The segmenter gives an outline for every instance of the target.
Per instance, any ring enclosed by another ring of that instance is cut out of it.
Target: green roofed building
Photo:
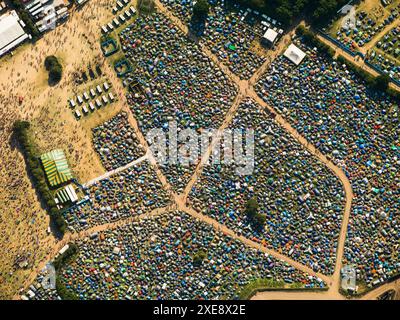
[[[64,153],[62,149],[57,149],[41,155],[41,161],[43,165],[50,186],[56,186],[67,182],[73,178],[72,173],[68,165],[67,160]]]

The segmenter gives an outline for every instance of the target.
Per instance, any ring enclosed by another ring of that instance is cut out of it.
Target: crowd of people
[[[344,263],[356,264],[358,278],[368,284],[376,284],[399,272],[400,268],[399,240],[400,184],[400,146],[399,141],[400,129],[398,103],[392,100],[383,93],[375,92],[370,89],[352,72],[343,65],[322,56],[299,41],[297,43],[307,54],[305,61],[297,67],[283,57],[276,59],[257,85],[258,94],[268,103],[278,110],[295,128],[324,154],[329,156],[339,166],[343,168],[349,178],[353,188],[354,196],[345,250]]]
[[[339,179],[283,129],[279,125],[267,110],[263,110],[252,100],[248,99],[241,103],[231,128],[244,130],[252,127],[255,131],[255,140],[254,171],[248,175],[236,175],[235,165],[215,165],[211,159],[209,165],[205,166],[201,176],[191,191],[189,199],[194,208],[212,217],[235,231],[284,253],[293,259],[303,263],[324,274],[331,274],[334,268],[336,247],[344,208],[344,191]],[[261,229],[254,227],[245,212],[246,202],[255,197],[259,205],[259,213],[266,216],[265,226]]]
[[[261,252],[225,235],[208,224],[194,219],[184,212],[174,211],[163,215],[145,218],[114,229],[92,235],[76,242],[79,248],[78,254],[74,261],[64,267],[58,275],[67,289],[75,293],[79,299],[212,299],[237,297],[243,287],[257,279],[269,279],[278,286],[302,288],[323,288],[326,284],[321,280],[303,273],[283,262]]]

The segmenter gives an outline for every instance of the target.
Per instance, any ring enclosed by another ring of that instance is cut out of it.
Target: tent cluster
[[[400,129],[398,104],[382,94],[369,90],[361,80],[343,65],[339,65],[334,61],[321,56],[310,48],[298,43],[308,55],[298,68],[282,57],[275,60],[257,85],[258,94],[268,103],[282,113],[303,136],[344,170],[349,178],[355,195],[352,205],[350,222],[344,259],[345,263],[354,264],[357,270],[357,277],[370,285],[377,284],[400,271],[399,241],[400,205]]]
[[[250,9],[244,10],[240,9],[237,5],[228,9],[226,5],[221,1],[210,1],[211,5],[210,10],[204,25],[201,30],[197,32],[201,44],[205,44],[222,61],[230,68],[230,70],[243,79],[248,79],[262,64],[265,60],[263,54],[255,51],[253,46],[256,41],[260,41],[267,31],[276,34],[272,42],[274,43],[280,38],[283,33],[281,28],[281,24],[277,21]],[[160,1],[183,21],[190,25],[194,1],[166,0]]]
[[[364,11],[360,11],[356,14],[355,19],[355,24],[350,26],[345,24],[337,31],[336,35],[336,39],[341,42],[350,49],[353,50],[357,47],[362,47],[372,41],[372,39],[388,25],[398,18],[400,5],[398,8],[392,8],[388,17],[384,19],[378,24],[376,17]]]
[[[140,143],[135,133],[128,120],[128,115],[124,112],[118,114],[98,127],[92,129],[93,137],[93,144],[95,149],[99,155],[103,165],[107,171],[119,168],[143,156],[145,153],[144,147]]]
[[[231,129],[255,128],[254,147],[254,171],[247,175],[237,175],[235,165],[214,165],[211,158],[210,164],[204,167],[202,174],[189,195],[189,201],[196,209],[226,225],[233,230],[249,238],[280,251],[294,259],[311,267],[315,270],[327,274],[333,272],[335,260],[335,251],[337,239],[340,229],[344,207],[344,195],[343,188],[338,178],[303,147],[278,124],[267,110],[261,110],[259,105],[251,100],[246,100],[240,105]],[[251,221],[245,211],[246,205],[251,198],[257,198],[259,205],[259,213],[267,218],[265,224],[261,229]]]
[[[281,261],[260,252],[215,230],[212,226],[193,219],[185,213],[177,211],[164,215],[146,218],[115,229],[93,234],[77,242],[79,249],[78,255],[74,262],[62,269],[58,276],[67,289],[75,293],[79,299],[200,299],[235,298],[244,286],[257,279],[269,279],[281,286],[293,286],[309,288],[320,288],[326,285],[321,280],[303,273]],[[194,263],[196,256],[201,256],[199,263]],[[36,283],[35,288],[41,286]]]
[[[220,126],[236,95],[237,90],[219,68],[214,65],[207,56],[202,53],[196,44],[191,41],[184,35],[166,18],[160,14],[154,14],[146,17],[139,17],[133,24],[122,31],[120,35],[121,43],[126,56],[136,63],[134,71],[129,77],[131,92],[126,96],[132,112],[138,121],[139,127],[145,135],[153,128],[162,128],[167,134],[170,121],[177,121],[178,131],[189,128],[199,131],[203,129],[216,128]],[[193,166],[187,167],[168,165],[161,168],[170,182],[177,190],[181,190],[189,179],[193,171]]]
[[[369,62],[377,66],[383,71],[387,73],[390,77],[400,82],[400,26],[398,26],[389,31],[377,44],[376,47],[378,49],[373,49],[367,58],[368,58]],[[380,50],[384,52],[378,51]]]

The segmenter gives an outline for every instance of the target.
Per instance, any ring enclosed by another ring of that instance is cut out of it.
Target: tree
[[[259,206],[256,197],[252,197],[254,198],[249,199],[246,205],[245,209],[245,213],[250,221],[250,222],[255,228],[256,229],[262,229],[262,228],[265,224],[266,220],[266,216],[258,212],[259,208]]]
[[[383,91],[387,91],[388,88],[391,80],[389,76],[386,74],[382,75],[379,75],[374,81],[374,86],[376,90]]]
[[[265,225],[266,221],[266,216],[262,214],[256,214],[253,219],[253,224],[254,222],[255,227],[260,229]]]
[[[208,14],[209,10],[209,5],[207,1],[208,0],[198,0],[194,6],[193,9],[193,18],[196,20],[205,20]]]
[[[193,264],[196,268],[197,267],[201,266],[202,263],[205,258],[206,258],[207,254],[202,250],[199,251],[199,252],[194,255],[193,260]]]
[[[49,82],[53,83],[57,83],[61,80],[62,74],[62,67],[58,60],[55,56],[47,56],[45,60],[45,67],[49,72]]]
[[[247,216],[251,219],[258,213],[258,209],[259,207],[256,197],[249,199],[247,203],[246,204],[245,212]]]

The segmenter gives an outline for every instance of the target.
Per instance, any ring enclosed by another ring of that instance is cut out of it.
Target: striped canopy
[[[42,155],[41,154],[41,159],[48,181],[51,186],[56,186],[72,179],[73,177],[72,173],[68,165],[64,152],[60,149],[56,149]]]

